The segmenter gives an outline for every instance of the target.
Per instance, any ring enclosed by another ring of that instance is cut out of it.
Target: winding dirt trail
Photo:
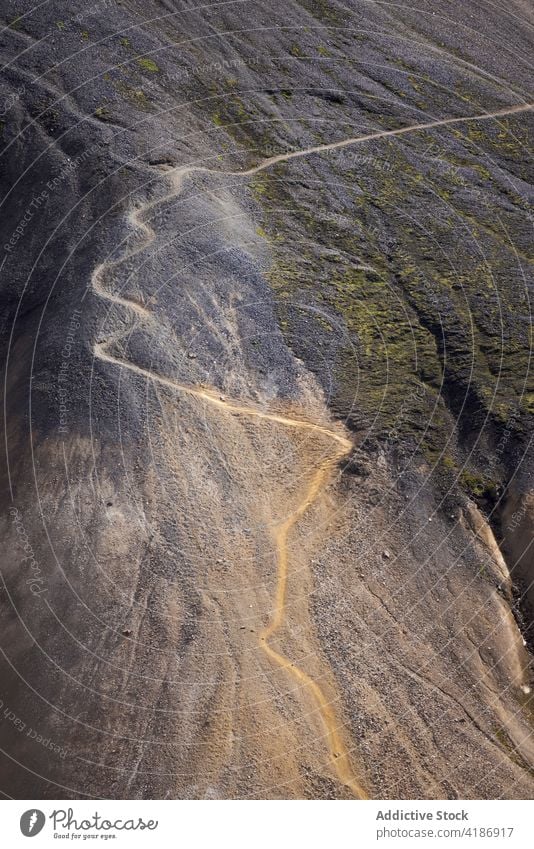
[[[332,704],[314,679],[271,646],[269,641],[280,629],[284,620],[289,566],[288,539],[293,528],[325,489],[339,460],[349,453],[353,444],[337,430],[309,420],[276,412],[269,413],[234,399],[224,399],[214,390],[182,383],[116,357],[108,350],[116,339],[94,344],[94,355],[99,359],[181,392],[200,398],[230,414],[262,419],[284,426],[312,431],[333,440],[335,450],[330,458],[324,460],[316,470],[296,509],[273,530],[277,556],[278,570],[274,610],[269,624],[260,632],[259,644],[268,657],[310,691],[326,731],[326,739],[333,767],[341,782],[349,788],[357,799],[367,799],[368,795],[354,773]],[[115,268],[145,250],[157,238],[154,230],[144,219],[153,208],[178,196],[185,179],[194,172],[225,176],[248,177],[279,163],[314,154],[350,146],[369,141],[463,122],[487,120],[528,111],[534,109],[534,104],[525,104],[475,116],[447,118],[413,125],[393,130],[381,131],[270,157],[249,169],[240,171],[222,171],[201,166],[185,166],[169,172],[173,188],[168,194],[131,212],[128,217],[129,223],[144,235],[137,246],[118,259],[102,263],[94,271],[91,277],[91,287],[96,294],[109,302],[133,311],[141,321],[150,324],[155,322],[154,316],[144,304],[134,299],[121,297],[106,288],[105,279]]]
[[[324,462],[314,476],[302,500],[294,512],[275,528],[275,537],[278,565],[278,577],[274,612],[270,622],[260,633],[260,645],[270,659],[287,671],[299,682],[308,688],[314,699],[326,730],[326,740],[334,769],[342,783],[351,789],[356,798],[363,800],[369,798],[365,790],[354,774],[349,754],[339,729],[339,722],[331,703],[317,682],[309,675],[269,645],[269,640],[279,629],[283,623],[285,607],[287,581],[289,564],[288,559],[288,537],[293,527],[318,497],[330,479],[333,465],[347,453],[347,447],[342,446],[333,458]],[[347,445],[352,448],[351,443],[346,440]]]

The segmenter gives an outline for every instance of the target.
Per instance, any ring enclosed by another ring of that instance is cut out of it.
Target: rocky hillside
[[[5,0],[0,31],[1,333],[4,404],[1,477],[0,792],[14,798],[534,798],[534,702],[531,697],[534,608],[531,326],[532,94],[529,89],[534,14],[528,2],[420,0],[416,5],[354,0],[247,1],[195,5],[177,0],[17,3]]]

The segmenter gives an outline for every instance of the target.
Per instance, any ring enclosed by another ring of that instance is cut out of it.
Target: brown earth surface
[[[533,22],[529,6],[425,2],[421,10],[387,4],[306,2],[289,5],[228,3],[195,9],[168,2],[127,2],[100,9],[52,2],[27,14],[8,8],[3,32],[2,267],[5,450],[1,469],[0,791],[12,798],[534,798],[534,750],[532,698],[532,385],[530,374],[528,149],[533,109],[526,68]]]

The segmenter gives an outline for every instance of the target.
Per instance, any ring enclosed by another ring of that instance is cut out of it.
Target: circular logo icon
[[[46,818],[43,812],[37,809],[31,809],[22,814],[20,821],[20,828],[23,835],[29,837],[36,836],[42,829],[45,824]]]

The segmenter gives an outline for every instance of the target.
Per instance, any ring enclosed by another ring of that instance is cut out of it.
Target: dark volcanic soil
[[[534,645],[531,324],[532,118],[529,76],[534,18],[530,3],[420,1],[417,5],[327,2],[188,4],[176,2],[52,2],[39,5],[5,2],[0,24],[1,330],[5,436],[1,462],[0,793],[12,798],[534,798],[532,655]]]

